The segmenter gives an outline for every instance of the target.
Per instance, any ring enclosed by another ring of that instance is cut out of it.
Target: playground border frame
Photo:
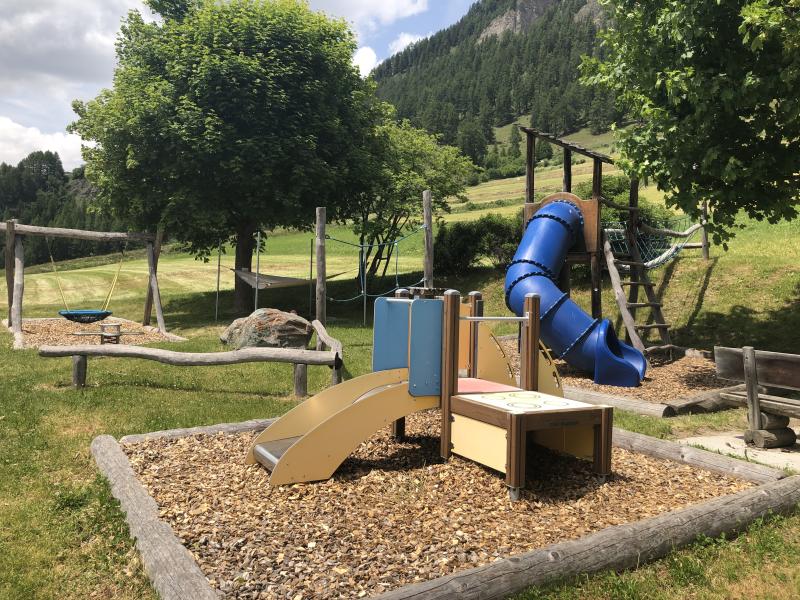
[[[388,600],[431,598],[503,598],[530,587],[582,574],[611,569],[629,569],[664,556],[673,550],[689,545],[702,535],[715,538],[723,534],[734,535],[746,529],[752,522],[771,514],[789,514],[800,504],[800,476],[788,477],[783,471],[620,429],[613,429],[613,446],[663,459],[668,459],[747,480],[759,484],[754,488],[632,523],[607,528],[575,540],[554,544],[489,564],[425,582],[408,585],[379,596]],[[160,519],[157,504],[138,480],[122,448],[122,444],[137,444],[152,439],[177,439],[197,435],[233,434],[258,431],[275,421],[267,419],[124,436],[118,441],[110,435],[97,436],[92,442],[91,451],[100,472],[110,483],[112,495],[118,500],[150,581],[163,600],[214,599],[218,597],[189,551],[182,544],[169,525]]]

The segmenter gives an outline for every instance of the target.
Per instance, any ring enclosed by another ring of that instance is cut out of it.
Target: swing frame
[[[24,241],[26,237],[65,238],[102,242],[117,241],[126,243],[130,241],[144,242],[147,248],[148,268],[148,288],[142,324],[146,326],[150,324],[153,309],[155,309],[159,333],[167,333],[163,312],[157,276],[157,269],[164,233],[160,228],[156,234],[133,232],[102,232],[72,229],[35,226],[20,224],[15,219],[0,223],[0,232],[5,233],[5,269],[8,294],[8,325],[14,335],[14,348],[22,347],[22,335],[24,279]],[[110,300],[110,293],[106,300]]]

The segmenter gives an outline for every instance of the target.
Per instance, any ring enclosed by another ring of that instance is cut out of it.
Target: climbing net
[[[676,257],[702,228],[702,224],[692,224],[688,217],[684,216],[669,220],[659,228],[650,226],[641,221],[637,228],[636,245],[646,269],[655,269],[667,263]],[[631,254],[626,233],[626,222],[603,222],[603,228],[615,256],[625,255],[630,256]]]
[[[328,300],[333,303],[348,303],[363,300],[366,307],[366,301],[371,298],[377,298],[393,294],[398,290],[407,287],[414,287],[423,283],[425,279],[406,285],[401,285],[400,280],[399,263],[401,251],[400,244],[415,236],[427,228],[423,225],[401,238],[387,242],[372,244],[360,244],[346,241],[326,235],[326,240],[352,247],[359,248],[358,282],[360,289],[359,293],[353,297],[342,299],[337,299],[329,296]],[[392,246],[392,252],[395,266],[394,281],[394,287],[380,293],[369,293],[367,283],[367,265],[371,249],[383,249]]]

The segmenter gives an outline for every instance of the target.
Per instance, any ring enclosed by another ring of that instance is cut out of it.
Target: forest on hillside
[[[478,127],[487,144],[493,144],[493,127],[505,125],[522,115],[531,115],[532,126],[560,135],[588,126],[598,133],[606,130],[621,116],[616,112],[614,95],[579,84],[579,65],[583,55],[596,56],[600,53],[598,36],[599,6],[587,6],[586,0],[557,0],[548,6],[541,0],[484,0],[473,6],[465,17],[455,25],[419,42],[390,58],[376,68],[373,75],[378,85],[378,94],[396,107],[399,116],[440,135],[444,143],[458,145],[469,154],[463,143]],[[487,27],[499,16],[526,3],[537,2],[544,11],[526,30],[519,33],[507,31],[499,35],[481,36]]]

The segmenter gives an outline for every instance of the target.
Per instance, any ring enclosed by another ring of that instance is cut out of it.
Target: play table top
[[[604,408],[599,406],[558,397],[534,391],[504,391],[492,393],[458,394],[458,398],[510,414],[538,414]]]

